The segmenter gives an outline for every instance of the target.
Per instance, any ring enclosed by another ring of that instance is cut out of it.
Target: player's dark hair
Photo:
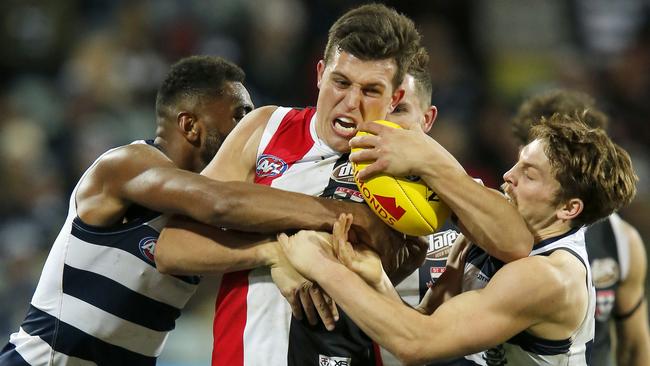
[[[391,8],[381,4],[367,4],[353,9],[341,16],[332,26],[329,31],[327,44],[324,53],[324,60],[327,65],[331,59],[335,51],[339,50],[347,52],[364,61],[394,59],[398,68],[392,80],[394,89],[398,87],[401,83],[412,59],[419,48],[420,36],[416,29],[412,20]]]
[[[530,129],[534,126],[540,123],[542,118],[548,119],[553,115],[557,113],[565,115],[575,116],[592,128],[598,128],[607,129],[608,117],[601,111],[595,107],[595,102],[593,98],[587,94],[580,92],[568,90],[558,89],[536,95],[530,98],[523,103],[519,109],[512,122],[513,132],[519,143],[523,145],[530,142],[529,135]]]
[[[160,117],[165,107],[169,107],[183,98],[200,97],[218,97],[222,95],[225,83],[230,82],[243,82],[245,78],[245,73],[240,67],[220,57],[210,56],[192,56],[182,59],[173,65],[157,92],[156,103],[156,113]]]

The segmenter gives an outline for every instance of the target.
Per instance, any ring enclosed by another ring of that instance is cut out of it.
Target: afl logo
[[[157,241],[157,237],[146,237],[142,239],[141,239],[139,243],[139,249],[142,255],[146,258],[152,263],[154,263],[154,256],[155,246]]]
[[[276,177],[282,175],[286,171],[287,167],[287,163],[281,159],[275,156],[267,154],[262,154],[258,159],[256,165],[256,177]]]

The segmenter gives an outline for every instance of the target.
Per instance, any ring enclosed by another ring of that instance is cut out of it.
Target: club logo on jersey
[[[594,285],[597,289],[601,289],[609,287],[613,285],[618,281],[619,281],[620,275],[619,267],[616,261],[612,258],[603,258],[599,259],[595,259],[591,264],[591,268],[593,281]]]
[[[286,171],[288,166],[287,163],[280,158],[273,155],[267,154],[263,154],[257,159],[256,168],[256,176],[261,178],[262,177],[276,177],[282,175]]]
[[[319,366],[350,366],[351,364],[351,358],[341,357],[326,356],[321,354],[319,354]]]
[[[141,239],[139,243],[139,249],[142,255],[146,258],[152,263],[154,263],[155,262],[154,257],[155,246],[157,241],[157,237],[146,237],[142,239]]]
[[[447,230],[445,231],[437,232],[429,237],[429,247],[427,252],[426,259],[431,261],[443,259],[446,260],[448,256],[451,249],[452,245],[456,239],[460,234],[454,230]]]
[[[342,183],[355,184],[353,173],[354,173],[353,166],[350,162],[346,162],[336,167],[335,167],[331,174],[331,179],[337,182]]]
[[[603,322],[608,320],[610,318],[610,314],[614,306],[615,302],[615,290],[596,290],[596,307],[595,316],[596,320]]]

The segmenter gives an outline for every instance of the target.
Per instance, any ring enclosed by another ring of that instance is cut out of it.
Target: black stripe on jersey
[[[507,343],[519,346],[524,350],[528,352],[540,355],[555,355],[568,353],[572,342],[570,338],[559,340],[549,340],[538,337],[524,331],[523,331],[507,341]]]
[[[352,165],[349,161],[349,154],[345,153],[338,158],[334,165],[327,185],[324,189],[320,197],[339,199],[359,203],[365,203],[363,197],[359,191],[353,177]]]
[[[30,335],[37,335],[46,342],[56,351],[71,356],[92,361],[100,365],[121,365],[144,366],[154,366],[157,358],[147,356],[130,351],[118,346],[112,345],[89,335],[74,327],[30,305],[30,309],[22,325],[23,329]]]
[[[587,366],[593,365],[592,364],[591,360],[592,358],[592,353],[594,344],[594,340],[592,339],[586,343],[586,347],[585,356]]]
[[[114,230],[110,228],[103,228],[90,226],[84,223],[77,217],[74,219],[71,231],[72,236],[89,243],[123,250],[142,260],[145,263],[155,268],[155,263],[151,261],[143,255],[140,249],[140,241],[146,238],[158,238],[159,234],[156,230],[144,224],[157,216],[153,216],[136,224],[135,221],[130,224],[120,226],[118,230]],[[196,276],[173,276],[189,284],[195,285],[200,282],[200,277]]]
[[[92,234],[97,235],[108,235],[121,234],[138,228],[147,222],[161,215],[160,213],[142,208],[132,208],[132,210],[137,211],[140,215],[140,216],[131,220],[127,223],[121,224],[117,224],[105,227],[96,226],[87,224],[84,222],[77,215],[73,221],[73,226]]]
[[[23,358],[15,349],[15,345],[9,342],[0,352],[0,365],[7,366],[31,366]]]
[[[621,268],[619,258],[618,246],[612,223],[611,216],[606,219],[595,223],[588,227],[585,233],[585,241],[589,256],[589,260],[593,263],[595,259],[612,258],[618,265],[619,276],[622,278]],[[617,282],[614,286],[618,286]]]
[[[169,331],[174,329],[175,320],[180,316],[180,310],[174,307],[152,299],[136,292],[110,279],[95,273],[64,265],[63,276],[63,292],[101,309],[118,317],[157,331]]]

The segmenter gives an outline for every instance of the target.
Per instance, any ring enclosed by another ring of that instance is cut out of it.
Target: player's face
[[[504,191],[509,200],[514,204],[534,234],[549,226],[557,220],[557,213],[560,207],[556,200],[557,194],[561,188],[559,183],[553,175],[550,163],[544,152],[546,143],[541,140],[536,140],[523,147],[520,153],[518,162],[503,176],[505,182],[503,186]]]
[[[435,119],[437,112],[436,108],[425,102],[417,87],[416,81],[413,76],[407,73],[401,86],[404,90],[404,96],[400,101],[392,112],[387,116],[387,120],[404,125],[408,125],[419,124],[425,132],[429,131]]]
[[[202,107],[197,109],[197,118],[203,120],[206,129],[205,138],[201,152],[201,158],[206,166],[210,162],[221,146],[223,141],[241,119],[254,108],[249,94],[246,88],[240,82],[228,82],[224,87],[224,93],[220,96],[202,105]]]
[[[392,80],[398,67],[393,59],[381,60],[363,61],[344,51],[335,51],[327,66],[322,60],[317,65],[319,94],[317,104],[317,135],[334,150],[340,152],[346,152],[351,151],[348,142],[357,132],[356,125],[362,121],[370,121],[384,118],[394,107],[402,97],[403,89],[394,90]]]

